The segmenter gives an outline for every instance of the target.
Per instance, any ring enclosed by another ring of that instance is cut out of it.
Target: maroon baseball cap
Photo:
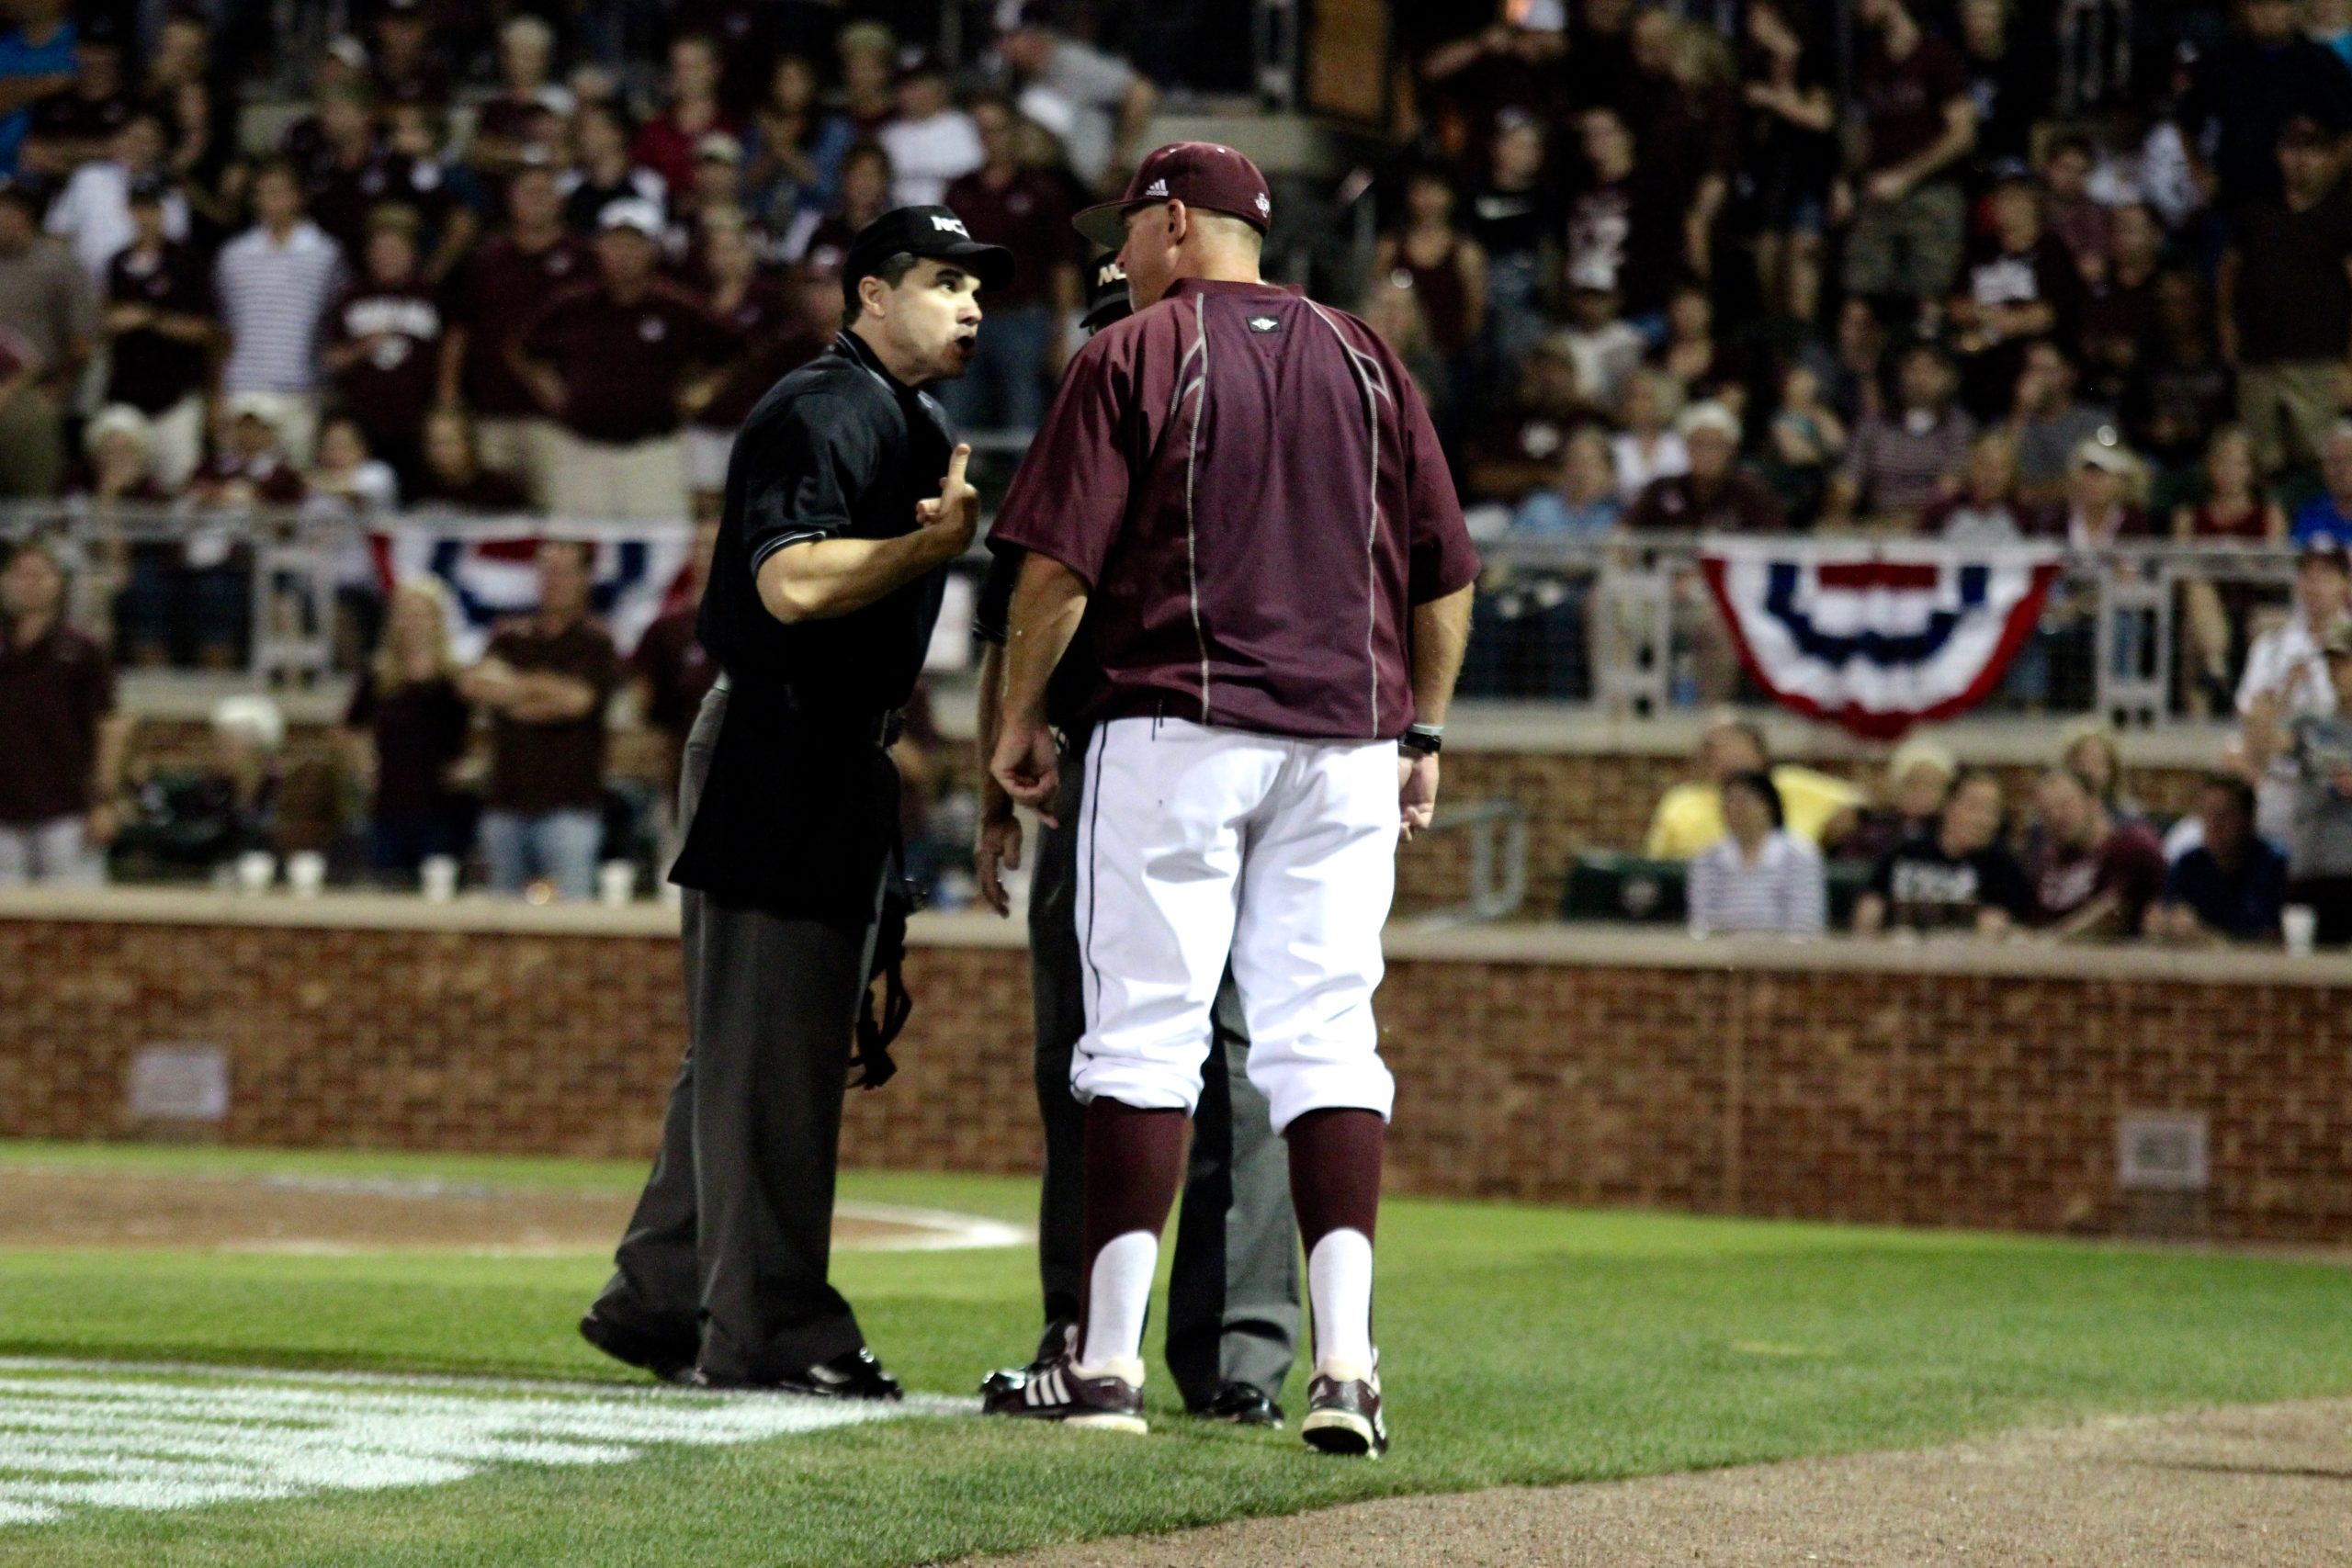
[[[1135,209],[1173,199],[1191,207],[1225,213],[1241,219],[1263,234],[1269,226],[1272,205],[1267,182],[1254,162],[1232,148],[1210,142],[1186,141],[1164,145],[1148,155],[1135,173],[1122,198],[1082,209],[1073,220],[1080,233],[1115,252],[1125,244],[1125,216]]]

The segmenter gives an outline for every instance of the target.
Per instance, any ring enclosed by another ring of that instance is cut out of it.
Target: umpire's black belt
[[[784,696],[784,710],[810,731],[869,744],[888,751],[904,734],[906,711],[902,706],[878,712],[868,710],[843,711],[813,708],[799,701],[787,691]],[[717,690],[731,691],[731,682],[723,671],[713,682]]]

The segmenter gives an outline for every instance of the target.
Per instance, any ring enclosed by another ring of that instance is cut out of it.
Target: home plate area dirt
[[[2352,1562],[2352,1401],[2332,1400],[2105,1420],[1925,1450],[1805,1461],[1626,1482],[1385,1500],[1276,1520],[1246,1521],[1167,1536],[1091,1543],[1015,1557],[967,1560],[957,1568],[1629,1568],[1634,1565],[1753,1568],[1815,1564],[1880,1568],[2309,1568]]]
[[[635,1201],[627,1193],[465,1185],[416,1180],[161,1176],[36,1168],[10,1168],[0,1178],[0,1247],[156,1247],[324,1254],[412,1249],[551,1254],[610,1249],[620,1235]],[[845,1206],[834,1223],[834,1246],[844,1248],[889,1249],[1006,1244],[1013,1228],[917,1212],[875,1211]]]

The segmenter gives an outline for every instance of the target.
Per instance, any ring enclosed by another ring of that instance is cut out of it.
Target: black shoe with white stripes
[[[1143,1416],[1139,1377],[1135,1380],[1114,1374],[1080,1375],[1073,1357],[1065,1354],[1016,1386],[999,1386],[983,1393],[983,1414],[1013,1417],[1060,1421],[1068,1425],[1141,1434],[1149,1430]]]
[[[1078,1325],[1070,1319],[1053,1319],[1047,1324],[1032,1361],[1023,1366],[999,1369],[988,1374],[979,1388],[984,1400],[1006,1392],[1018,1393],[1031,1379],[1043,1374],[1061,1357],[1076,1355]]]
[[[1301,1426],[1301,1436],[1309,1445],[1323,1452],[1343,1456],[1378,1458],[1389,1449],[1389,1439],[1382,1412],[1381,1390],[1375,1356],[1374,1364],[1354,1377],[1355,1368],[1334,1368],[1330,1376],[1319,1369],[1309,1383],[1309,1409]]]

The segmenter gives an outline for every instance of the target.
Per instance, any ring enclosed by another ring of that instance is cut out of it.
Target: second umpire
[[[1250,1042],[1229,972],[1216,998],[1171,1267],[1166,1359],[1189,1411],[1241,1425],[1280,1427],[1284,1417],[1275,1400],[1293,1365],[1301,1317],[1295,1228],[1284,1145],[1272,1130],[1270,1106],[1245,1073]],[[1028,918],[1032,958],[1035,1085],[1046,1145],[1039,1221],[1039,1262],[1046,1323],[1035,1362],[990,1376],[989,1390],[1016,1386],[1063,1355],[1079,1320],[1085,1262],[1081,1231],[1085,1110],[1071,1091],[1071,1057],[1087,1024],[1076,917],[1076,844],[1085,771],[1073,765],[1062,772],[1053,826],[1042,825],[1034,850]],[[984,802],[978,864],[984,899],[1001,914],[1010,912],[998,865],[1019,866],[1022,830],[1010,798],[989,773],[1006,621],[1023,551],[1000,548],[980,595],[974,630],[988,646],[979,679],[982,699],[978,742]],[[1096,262],[1083,325],[1090,334],[1129,315],[1126,276],[1114,254]],[[1088,732],[1066,700],[1055,705],[1066,755],[1083,756]],[[1065,672],[1057,690],[1065,696],[1074,677]]]
[[[939,615],[944,570],[973,540],[978,504],[943,412],[922,386],[964,373],[982,318],[976,291],[1011,279],[1011,253],[973,242],[949,209],[913,206],[888,212],[855,236],[843,266],[844,322],[829,353],[781,380],[747,418],[730,458],[720,528],[697,634],[723,672],[705,700],[684,750],[679,814],[684,843],[672,877],[684,888],[683,929],[690,1047],[668,1104],[660,1156],[616,1254],[616,1271],[581,1325],[583,1337],[612,1356],[670,1379],[854,1398],[899,1397],[828,1274],[842,1100],[898,850],[899,778],[889,754]],[[878,1050],[865,1058],[869,1085],[888,1073]]]

